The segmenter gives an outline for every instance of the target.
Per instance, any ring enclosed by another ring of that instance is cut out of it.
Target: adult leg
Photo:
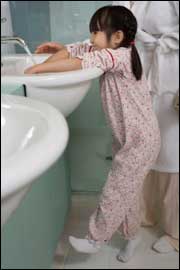
[[[164,232],[164,235],[154,244],[153,248],[158,252],[162,253],[166,253],[171,251],[174,249],[179,250],[179,174],[177,173],[167,173],[157,172],[158,176],[159,186],[158,192],[160,197],[161,211],[161,225]]]
[[[158,212],[158,205],[159,207],[158,201],[159,197],[158,188],[158,179],[157,175],[155,171],[151,170],[147,176],[144,182],[142,192],[140,196],[140,208],[141,222],[142,226],[153,226],[157,224],[158,220],[159,213]]]

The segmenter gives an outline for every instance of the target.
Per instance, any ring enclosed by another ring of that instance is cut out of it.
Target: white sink
[[[1,95],[1,102],[1,170],[1,226],[5,223],[12,213],[15,210],[33,182],[55,162],[63,153],[68,141],[68,127],[65,118],[60,112],[50,105],[29,98],[10,95]]]
[[[26,85],[27,96],[44,101],[48,102],[54,106],[63,113],[64,116],[67,116],[75,110],[79,105],[87,93],[91,85],[92,79],[96,78],[103,74],[102,70],[98,68],[79,70],[67,72],[37,74],[29,75],[25,75],[24,71],[27,67],[32,66],[32,62],[29,56],[24,54],[20,55],[19,54],[2,57],[2,61],[3,65],[1,71],[1,80],[2,84],[22,84]],[[49,54],[39,55],[34,54],[33,57],[36,63],[41,63],[50,56]]]

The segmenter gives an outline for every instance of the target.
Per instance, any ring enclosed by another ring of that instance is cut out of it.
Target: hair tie
[[[135,45],[135,41],[134,40],[130,42],[130,45]]]

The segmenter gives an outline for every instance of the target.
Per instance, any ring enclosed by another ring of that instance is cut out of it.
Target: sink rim
[[[69,131],[67,123],[63,115],[54,107],[47,103],[34,100],[28,97],[23,97],[3,94],[2,97],[6,97],[12,102],[13,106],[18,106],[18,104],[25,106],[30,106],[30,108],[40,112],[43,117],[47,120],[48,126],[48,130],[46,135],[39,141],[33,144],[12,156],[4,159],[1,166],[2,169],[1,174],[1,200],[29,184],[44,172],[61,156],[65,149],[69,138]],[[48,155],[45,155],[44,142],[48,148]],[[59,140],[57,140],[57,132],[58,136]],[[3,103],[3,99],[1,102]]]
[[[13,75],[1,75],[1,83],[4,84],[15,84],[15,83],[19,84],[34,85],[41,87],[58,86],[68,85],[73,84],[80,83],[94,79],[100,76],[104,73],[100,68],[94,67],[95,68],[82,69],[73,71],[63,72],[49,73],[39,74],[35,74]],[[6,59],[17,59],[15,58],[22,60],[24,57],[25,59],[29,58],[29,56],[25,54],[10,54],[12,55],[2,56],[2,62]],[[33,54],[33,57],[41,59],[42,57],[45,61],[45,59],[51,55],[52,54]]]

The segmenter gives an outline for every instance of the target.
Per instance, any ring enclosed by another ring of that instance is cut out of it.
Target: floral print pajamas
[[[125,239],[133,239],[136,235],[140,226],[140,220],[139,201],[144,179],[156,160],[160,149],[160,134],[157,120],[152,108],[151,97],[144,74],[141,79],[137,81],[131,69],[131,48],[126,48],[94,50],[87,44],[77,44],[67,47],[72,57],[77,57],[82,59],[82,69],[96,67],[101,68],[104,72],[100,79],[102,104],[108,122],[112,130],[113,140],[113,162],[97,208],[90,218],[88,237],[98,241],[109,241],[114,233],[119,229]]]

